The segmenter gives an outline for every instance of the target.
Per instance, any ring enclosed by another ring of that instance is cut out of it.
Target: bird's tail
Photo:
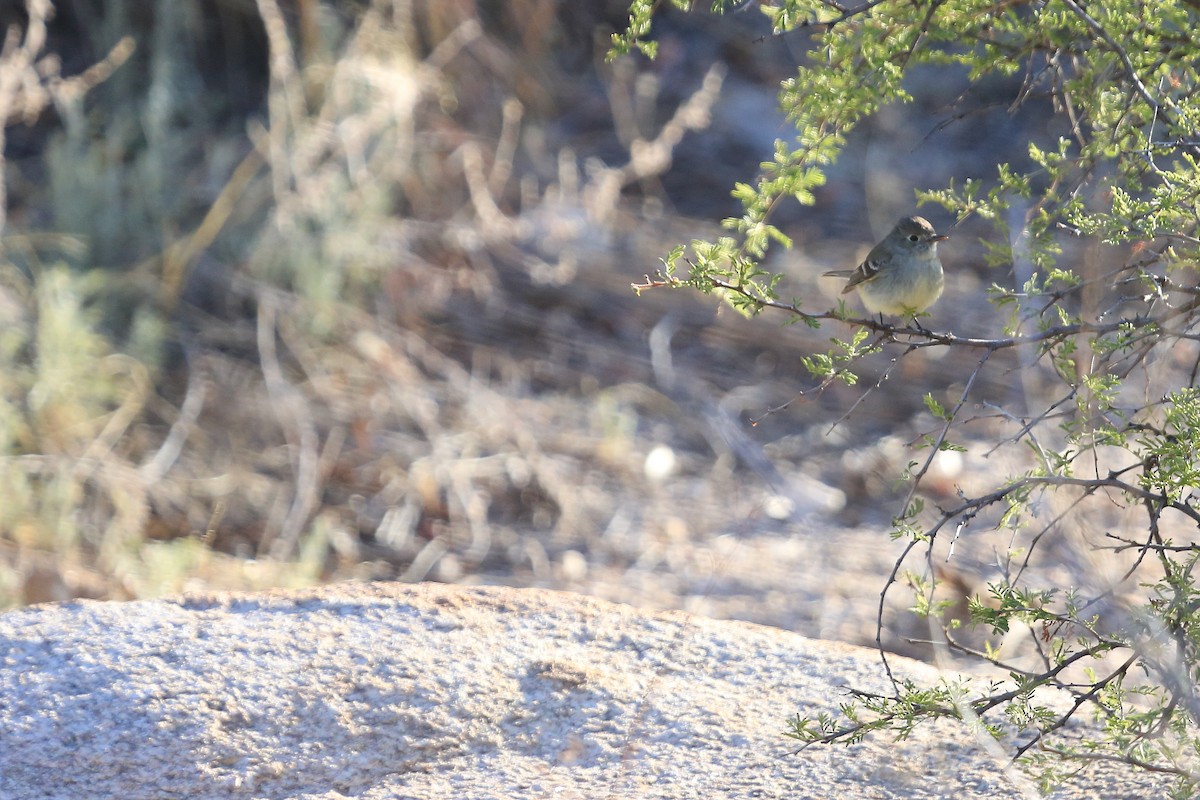
[[[835,270],[822,273],[826,277],[837,277],[850,279],[846,285],[842,290],[840,294],[847,294],[854,290],[857,284],[853,279],[858,270]]]

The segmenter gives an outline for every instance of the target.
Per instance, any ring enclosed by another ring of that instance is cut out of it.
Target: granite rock
[[[48,604],[0,614],[0,797],[25,799],[390,798],[788,798],[988,798],[1036,796],[1029,784],[957,722],[941,722],[898,744],[880,736],[851,747],[813,747],[801,752],[783,733],[789,716],[835,710],[847,686],[885,689],[878,653],[746,623],[712,620],[679,612],[658,613],[555,591],[437,585],[345,584],[304,591],[193,596],[155,601]],[[919,682],[937,678],[933,667],[896,657],[892,667]],[[1083,785],[1059,797],[1090,797],[1096,788]]]

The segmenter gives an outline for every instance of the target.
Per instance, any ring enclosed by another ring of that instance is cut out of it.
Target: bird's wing
[[[842,291],[842,295],[848,293],[861,284],[871,281],[879,274],[880,268],[878,262],[869,256],[865,261],[856,268],[853,272],[849,274],[849,279]]]

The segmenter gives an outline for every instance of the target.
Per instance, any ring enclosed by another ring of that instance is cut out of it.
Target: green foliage
[[[1029,143],[1025,163],[996,163],[989,174],[916,189],[917,201],[941,206],[961,221],[973,216],[990,224],[994,233],[982,242],[988,266],[1033,265],[1031,277],[993,282],[988,296],[1005,317],[1003,332],[984,340],[855,318],[855,334],[801,360],[823,388],[836,378],[850,383],[856,362],[884,348],[967,348],[983,355],[956,405],[945,405],[928,392],[924,403],[939,427],[914,441],[929,452],[902,469],[901,480],[909,489],[891,535],[909,543],[900,562],[922,548],[931,564],[936,543],[987,515],[995,531],[1012,531],[1004,580],[990,583],[988,597],[969,599],[969,625],[986,635],[981,648],[964,642],[932,575],[910,577],[917,613],[929,618],[955,652],[998,666],[1006,676],[990,686],[920,688],[895,679],[890,696],[853,691],[840,716],[793,719],[790,734],[807,743],[853,742],[876,730],[902,737],[923,719],[947,716],[966,720],[1006,743],[1047,791],[1090,762],[1111,760],[1175,777],[1174,795],[1189,796],[1200,786],[1200,719],[1193,700],[1200,667],[1200,596],[1192,570],[1200,556],[1194,544],[1173,545],[1163,528],[1198,533],[1200,395],[1194,387],[1198,313],[1200,109],[1200,5],[1184,0],[1112,0],[1103,4],[992,0],[888,1],[839,4],[817,0],[777,0],[761,7],[778,33],[807,31],[812,48],[794,76],[781,84],[780,104],[797,129],[793,140],[780,140],[756,177],[732,189],[743,213],[724,222],[731,235],[672,250],[657,284],[722,292],[744,314],[779,309],[815,327],[824,319],[846,319],[845,308],[825,311],[782,301],[776,293],[780,278],[759,266],[774,246],[789,244],[770,219],[785,201],[808,205],[858,124],[888,104],[912,102],[916,84],[907,80],[916,67],[947,69],[974,82],[1012,86],[1011,106],[1047,97],[1064,124]],[[968,437],[963,411],[992,354],[1012,350],[1055,387],[1041,408],[999,414],[1014,424],[1004,441],[1023,444],[1035,467],[946,509],[922,502],[923,480],[937,452],[962,447],[949,441],[952,430]],[[1044,522],[1044,508],[1060,495],[1070,509],[1091,504],[1142,511],[1145,534],[1106,533],[1117,549],[1139,554],[1122,585],[1124,613],[1112,613],[1112,590],[1039,585],[1025,568],[1036,549],[1050,547],[1064,514]],[[1007,662],[993,638],[1025,631],[1044,667],[1023,670]],[[651,3],[633,4],[634,25],[619,40],[626,50],[649,32]],[[1091,709],[1101,734],[1071,739],[1062,730],[1081,709]],[[1104,275],[1085,269],[1073,256],[1083,244],[1120,265]],[[1027,547],[1014,542],[1026,530],[1034,533]]]
[[[631,3],[629,23],[625,32],[613,34],[613,45],[611,57],[628,54],[634,48],[641,50],[644,54],[652,58],[657,54],[657,43],[645,39],[649,34],[655,4],[654,0],[635,0]],[[683,0],[677,0],[676,7],[686,9],[690,4]]]
[[[148,384],[144,370],[133,360],[112,352],[110,343],[97,332],[96,311],[88,305],[102,285],[100,274],[77,275],[62,265],[45,270],[30,288],[34,307],[28,318],[8,321],[6,346],[0,356],[0,374],[4,374],[0,411],[0,435],[9,457],[0,466],[0,530],[17,531],[21,545],[72,550],[90,538],[88,545],[108,553],[127,532],[132,517],[118,513],[105,528],[93,529],[83,508],[90,488],[97,488],[114,507],[121,507],[126,496],[121,488],[97,476],[104,468],[94,462],[87,470],[70,467],[79,460],[96,459],[120,432],[120,425],[143,401]]]
[[[860,329],[854,333],[849,341],[832,339],[832,350],[828,353],[818,353],[801,357],[801,363],[810,374],[827,382],[835,378],[848,385],[857,384],[857,376],[846,369],[845,365],[850,364],[872,353],[880,351],[880,347],[876,343],[864,344],[869,337],[868,331]]]
[[[1140,478],[1142,488],[1178,502],[1192,487],[1200,486],[1200,464],[1196,454],[1200,452],[1200,390],[1194,387],[1187,387],[1169,395],[1164,399],[1165,421],[1161,431],[1147,430],[1140,436],[1134,449],[1144,465]]]

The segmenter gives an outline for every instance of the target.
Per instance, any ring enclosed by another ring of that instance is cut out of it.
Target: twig
[[[268,550],[272,556],[279,559],[286,559],[292,556],[302,531],[317,503],[319,479],[319,435],[314,419],[302,396],[284,377],[276,352],[276,311],[271,299],[264,295],[259,300],[257,323],[257,341],[265,387],[281,424],[292,441],[295,490],[290,507],[280,527],[277,540],[273,542],[270,530],[265,534],[260,547]]]
[[[1152,108],[1156,115],[1162,113],[1163,106],[1178,114],[1179,110],[1169,98],[1162,103],[1156,100],[1139,77],[1127,51],[1105,30],[1103,26],[1074,0],[1063,0],[1064,4],[1083,21],[1094,34],[1104,41],[1111,51],[1117,55],[1125,69],[1128,77],[1138,94]]]
[[[176,461],[203,408],[209,384],[208,376],[194,366],[189,372],[187,389],[178,416],[171,426],[169,433],[153,457],[139,468],[140,475],[146,486],[151,486],[162,478]]]

